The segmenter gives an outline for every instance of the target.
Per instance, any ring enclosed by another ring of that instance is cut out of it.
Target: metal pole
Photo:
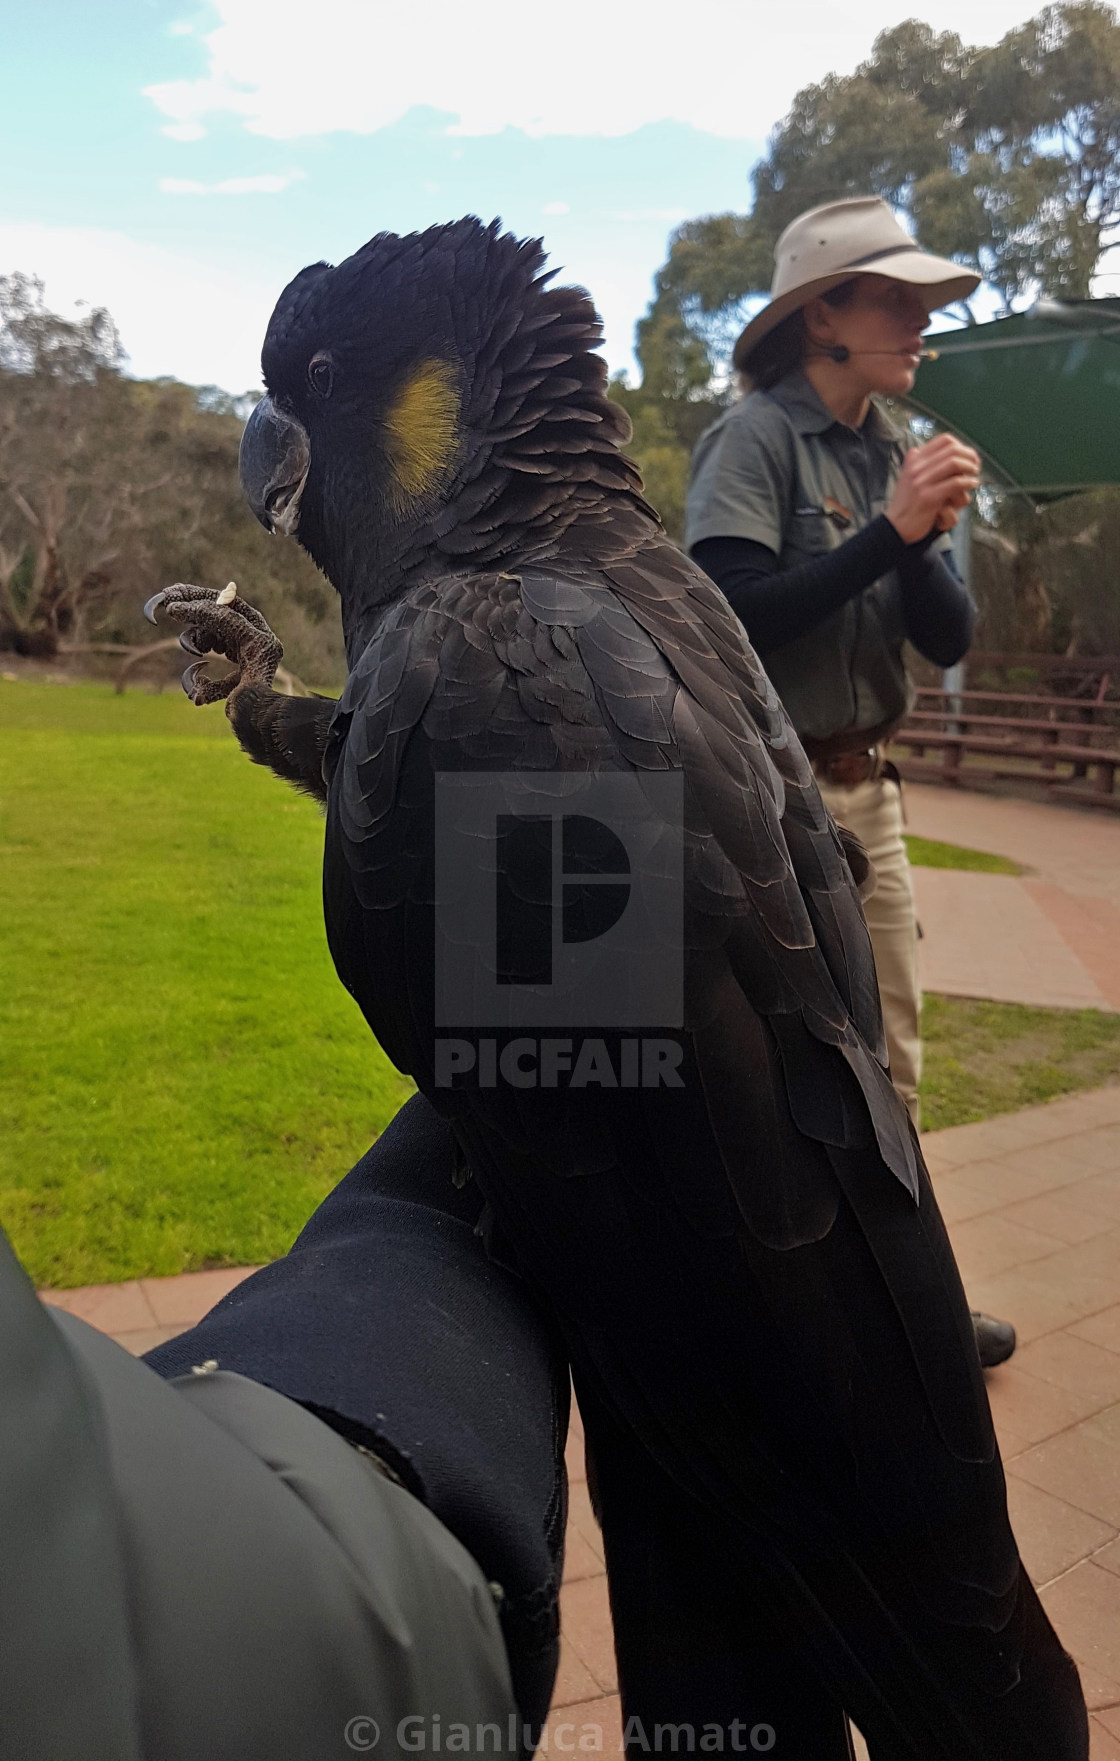
[[[970,542],[971,506],[962,510],[956,525],[951,530],[951,546],[955,565],[967,589],[971,583],[971,546]],[[962,699],[960,693],[964,690],[966,675],[965,661],[963,660],[943,671],[943,689],[949,696],[949,712],[952,717],[959,718],[962,712]],[[955,719],[948,724],[947,732],[961,733],[959,719]]]

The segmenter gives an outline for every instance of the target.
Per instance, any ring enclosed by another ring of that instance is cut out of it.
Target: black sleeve
[[[949,554],[909,546],[897,566],[902,590],[902,609],[907,636],[919,653],[937,666],[944,668],[954,665],[964,657],[970,647],[975,620],[975,605]]]
[[[886,516],[880,516],[840,546],[790,570],[778,573],[778,557],[766,546],[745,538],[713,537],[700,540],[693,546],[692,556],[721,589],[745,626],[751,641],[761,656],[807,633],[899,563],[907,548]]]
[[[931,554],[928,548],[938,534],[932,532],[916,545],[907,546],[884,515],[835,549],[780,574],[776,555],[767,546],[740,537],[713,537],[700,540],[692,548],[692,556],[724,592],[761,657],[808,632],[894,567],[899,571],[906,633],[919,651],[937,665],[951,665],[968,650],[975,608],[964,586],[939,553]]]

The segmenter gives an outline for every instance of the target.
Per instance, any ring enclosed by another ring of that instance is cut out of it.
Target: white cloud
[[[140,377],[171,375],[190,383],[217,383],[234,392],[260,384],[259,349],[283,279],[271,274],[265,283],[241,267],[237,273],[136,241],[117,231],[0,223],[0,274],[20,270],[43,277],[48,305],[66,314],[78,300],[106,307],[114,317],[130,357],[130,370]]]
[[[207,130],[200,124],[196,122],[169,123],[163,127],[161,132],[166,136],[174,140],[185,143],[191,143],[206,137]]]
[[[563,201],[553,201],[544,205],[541,211],[544,216],[562,216],[570,213],[570,204]]]
[[[173,123],[196,123],[216,112],[241,116],[250,132],[281,139],[340,131],[375,132],[422,105],[452,115],[451,133],[481,136],[512,125],[533,134],[622,135],[657,120],[674,119],[728,138],[757,139],[786,109],[796,90],[834,70],[847,71],[867,53],[877,32],[899,21],[898,8],[884,0],[789,0],[778,10],[746,5],[743,0],[692,0],[682,54],[680,13],[639,0],[602,0],[595,10],[593,42],[579,29],[557,30],[554,10],[527,7],[522,0],[484,0],[474,7],[447,0],[406,8],[396,0],[319,0],[314,9],[315,65],[322,77],[308,78],[306,0],[212,0],[222,23],[204,37],[211,63],[206,77],[151,85],[146,92]],[[1023,18],[1026,0],[938,0],[937,25],[977,42],[992,42]]]
[[[107,308],[116,322],[129,355],[129,370],[140,378],[171,375],[191,384],[215,383],[234,393],[260,385],[260,347],[279,292],[301,260],[260,273],[243,264],[235,271],[144,244],[118,231],[0,223],[0,275],[19,270],[43,277],[48,305],[66,315],[77,301]],[[604,355],[612,369],[632,365],[633,325],[652,294],[649,264],[605,253],[576,251],[557,262],[560,282],[589,286],[606,328]]]
[[[163,193],[175,195],[214,195],[279,194],[305,174],[298,172],[285,175],[271,174],[231,178],[208,184],[196,180],[171,177],[160,178],[159,187]]]

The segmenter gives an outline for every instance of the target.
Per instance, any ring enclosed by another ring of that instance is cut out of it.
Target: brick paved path
[[[905,795],[909,830],[922,836],[1004,855],[1024,865],[1030,872],[1020,877],[929,869],[914,870],[919,913],[924,933],[919,956],[924,988],[944,993],[1039,1005],[1120,1009],[1120,817],[923,785],[909,785]]]
[[[987,1378],[1006,1465],[1013,1521],[1027,1565],[1063,1638],[1078,1660],[1094,1715],[1094,1761],[1120,1761],[1120,1090],[1117,1086],[994,1120],[926,1135],[926,1152],[972,1301],[1016,1321],[1021,1343],[1014,1360]],[[586,1493],[578,1416],[570,1436],[571,1512],[563,1601],[564,1644],[553,1717],[555,1746],[579,1741],[583,1726],[602,1726],[604,1751],[615,1751],[621,1728],[601,1542]],[[193,1323],[246,1273],[230,1270],[47,1295],[139,1351]]]

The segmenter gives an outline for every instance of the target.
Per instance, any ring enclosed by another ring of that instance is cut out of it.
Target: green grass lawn
[[[926,994],[923,1009],[924,1068],[921,1088],[923,1129],[931,1130],[978,1120],[1114,1081],[1120,1076],[1120,1016],[1092,1009],[1074,1010],[1039,1008]]]
[[[1007,858],[987,852],[907,834],[904,838],[911,864],[920,867],[951,869],[1017,875],[1024,873],[1022,866]]]
[[[0,1217],[36,1282],[61,1286],[268,1259],[284,1250],[319,1199],[382,1129],[409,1089],[380,1052],[333,971],[323,932],[320,890],[322,823],[318,809],[241,756],[220,707],[197,711],[178,694],[114,696],[110,689],[0,682]]]
[[[332,970],[323,932],[320,893],[322,824],[318,809],[242,758],[219,707],[196,711],[179,694],[114,696],[109,688],[0,682],[0,1217],[36,1281],[61,1286],[264,1260],[284,1251],[318,1200],[382,1129],[409,1089],[380,1052]],[[925,1122],[930,1128],[983,1117],[1120,1075],[1120,1017],[930,998],[926,1002]]]

